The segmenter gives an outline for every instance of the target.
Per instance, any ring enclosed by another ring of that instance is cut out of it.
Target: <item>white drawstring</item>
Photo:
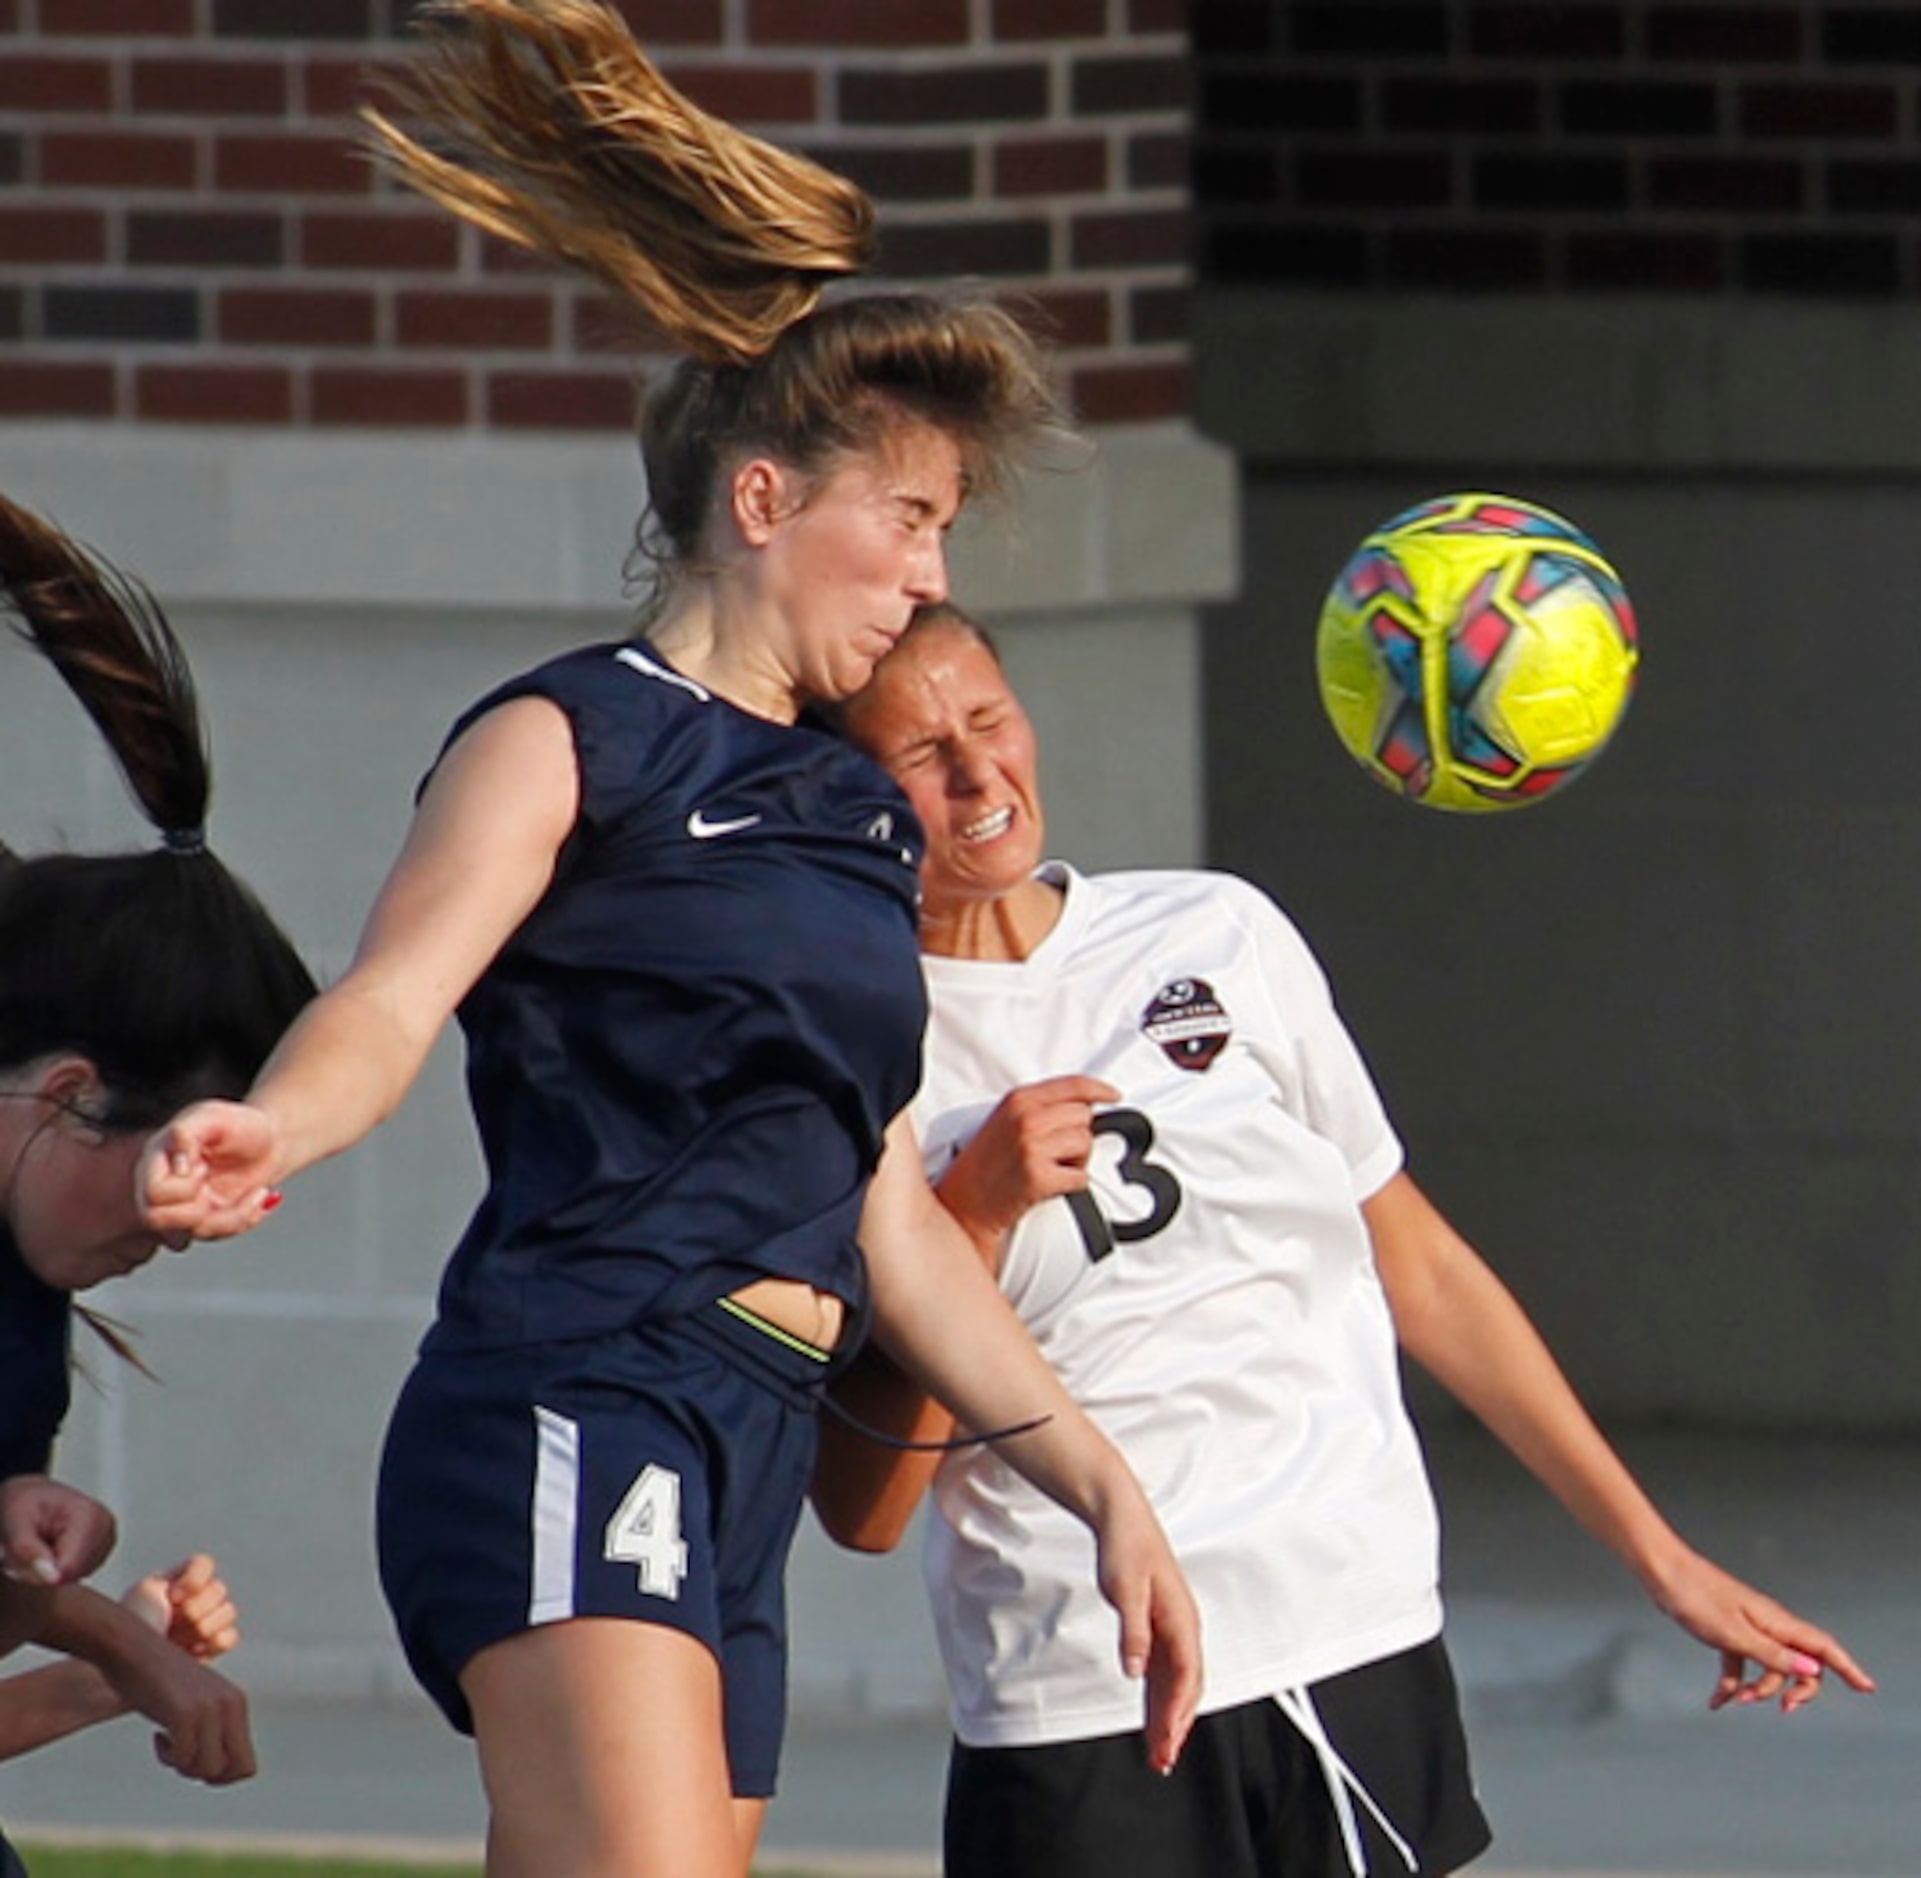
[[[1368,1878],[1369,1867],[1353,1802],[1358,1799],[1393,1846],[1409,1873],[1418,1873],[1419,1860],[1333,1744],[1306,1687],[1281,1691],[1272,1699],[1315,1752],[1330,1793],[1352,1878]]]

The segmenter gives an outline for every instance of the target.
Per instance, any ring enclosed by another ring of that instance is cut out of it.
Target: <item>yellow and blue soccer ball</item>
[[[1635,614],[1619,575],[1593,541],[1569,521],[1539,505],[1482,491],[1442,496],[1399,513],[1367,536],[1334,580],[1320,615],[1316,650],[1321,698],[1340,741],[1372,776],[1409,801],[1444,810],[1491,811],[1536,803],[1583,772],[1606,747],[1635,688],[1639,654]]]

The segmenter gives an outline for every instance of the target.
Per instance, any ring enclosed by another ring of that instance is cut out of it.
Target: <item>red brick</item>
[[[13,32],[19,30],[19,15],[18,0],[0,0],[0,31]]]
[[[283,116],[290,96],[286,68],[280,62],[247,58],[223,59],[192,57],[177,58],[135,58],[131,72],[131,102],[135,112],[212,117]]]
[[[216,306],[217,341],[231,345],[268,345],[292,348],[341,346],[370,348],[377,340],[377,305],[372,292],[302,288],[269,288],[237,287],[220,292]]]
[[[1107,0],[992,0],[991,31],[996,39],[1011,41],[1107,37]]]
[[[1103,192],[1108,186],[1108,152],[1105,140],[1095,136],[1019,138],[1003,142],[993,150],[993,191],[1000,196],[1054,195]]]
[[[1532,132],[1539,127],[1540,94],[1534,85],[1518,81],[1479,79],[1390,79],[1384,90],[1386,128],[1393,132],[1479,135]]]
[[[402,347],[462,351],[485,350],[543,350],[553,346],[556,308],[547,294],[519,294],[423,290],[398,294],[396,301],[396,341]]]
[[[1583,291],[1614,291],[1703,293],[1719,291],[1726,282],[1726,259],[1720,238],[1702,230],[1635,231],[1634,230],[1580,232],[1569,239],[1565,264],[1566,284]]]
[[[1143,362],[1081,367],[1070,374],[1072,407],[1083,422],[1097,424],[1159,421],[1186,415],[1191,407],[1191,367],[1183,361],[1163,363]]]
[[[198,178],[198,148],[191,138],[156,134],[102,131],[97,133],[49,132],[42,138],[39,181],[50,187],[192,190]]]
[[[1805,137],[1863,139],[1893,138],[1899,125],[1899,105],[1894,87],[1882,84],[1798,84],[1784,82],[1751,84],[1742,90],[1740,117],[1742,132],[1751,137]]]
[[[1186,343],[1191,337],[1192,292],[1185,284],[1177,286],[1155,286],[1138,289],[1129,296],[1129,335],[1134,343],[1142,345]]]
[[[1546,285],[1546,256],[1544,239],[1534,232],[1506,228],[1469,226],[1458,228],[1394,228],[1389,233],[1386,251],[1388,285],[1399,287],[1421,287],[1448,290],[1532,291]]]
[[[1257,283],[1359,290],[1374,283],[1369,230],[1350,224],[1225,221],[1207,229],[1203,271],[1209,280],[1238,285]]]
[[[315,56],[296,62],[296,79],[302,108],[309,117],[355,119],[362,105],[379,98],[383,73],[394,70],[392,63],[384,66],[370,60],[343,57]],[[357,120],[352,135],[358,137]]]
[[[1877,158],[1831,163],[1827,180],[1827,205],[1837,213],[1910,216],[1921,212],[1921,163],[1910,159]],[[1798,180],[1800,172],[1797,166],[1789,166]]]
[[[674,84],[706,111],[743,126],[816,122],[821,114],[817,73],[801,67],[752,67],[735,64],[670,65],[663,61],[663,68]]]
[[[373,27],[369,0],[212,0],[213,30],[218,37],[277,39],[367,39]]]
[[[41,333],[45,339],[70,343],[191,346],[200,343],[203,333],[199,295],[194,289],[175,287],[150,288],[112,284],[62,282],[45,285],[40,296]]]
[[[1190,259],[1191,219],[1185,211],[1125,211],[1074,217],[1071,230],[1071,265],[1077,268],[1121,268],[1183,265]]]
[[[1198,27],[1192,0],[1128,0],[1127,19],[1129,32],[1138,35],[1171,34],[1187,34],[1191,21]]]
[[[1648,204],[1654,208],[1743,213],[1792,213],[1803,207],[1804,177],[1799,162],[1738,156],[1716,157],[1701,155],[1664,157],[1649,161],[1645,184]]]
[[[1295,52],[1310,57],[1358,57],[1366,61],[1441,58],[1453,47],[1448,7],[1433,0],[1371,0],[1357,6],[1353,0],[1291,0],[1286,8]]]
[[[1108,115],[1188,109],[1192,99],[1192,68],[1189,59],[1179,55],[1143,55],[1091,58],[1076,62],[1072,72],[1071,109],[1078,115]]]
[[[285,368],[186,364],[143,366],[136,373],[134,383],[134,414],[142,420],[160,422],[257,425],[292,423],[294,415],[292,377]]]
[[[900,49],[965,44],[969,37],[969,0],[748,0],[748,36],[755,45],[768,47],[791,46]]]
[[[1799,9],[1782,6],[1737,6],[1675,5],[1650,7],[1644,27],[1649,57],[1664,63],[1692,60],[1722,65],[1743,62],[1795,63],[1802,57],[1804,42]]]
[[[1491,58],[1616,60],[1626,51],[1627,27],[1623,8],[1617,4],[1595,5],[1541,4],[1541,0],[1507,0],[1503,3],[1476,5],[1470,15],[1470,46],[1473,53]]]
[[[1089,349],[1109,346],[1113,336],[1113,317],[1110,296],[1105,290],[1088,288],[1064,288],[1041,286],[1024,298],[1028,304],[1012,308],[1046,342],[1061,349]]]
[[[975,193],[976,147],[970,140],[958,140],[936,144],[850,144],[807,148],[806,154],[859,186],[878,201],[922,202],[971,199]]]
[[[192,34],[196,25],[194,0],[40,0],[40,30],[48,36],[76,36],[98,34],[128,37]]]
[[[469,421],[470,399],[466,375],[457,371],[413,371],[317,367],[310,380],[311,421],[316,425],[378,428],[415,427],[447,428],[465,425]]]
[[[485,421],[501,428],[631,432],[636,420],[637,388],[632,376],[602,371],[567,373],[501,373],[488,376],[485,391]]]
[[[882,225],[880,272],[907,280],[972,275],[988,278],[1033,277],[1053,273],[1051,232],[1045,220],[1037,216],[1019,219],[932,221],[912,224],[897,220]]]
[[[1126,184],[1135,189],[1189,188],[1192,181],[1193,146],[1190,136],[1184,130],[1146,133],[1128,138]]]
[[[49,114],[59,112],[108,113],[112,103],[112,68],[105,59],[28,55],[0,56],[0,110]]]
[[[221,191],[236,193],[352,196],[370,194],[374,185],[372,165],[349,141],[337,135],[257,135],[220,136],[214,146],[214,184]]]
[[[1301,149],[1295,164],[1295,200],[1306,209],[1359,208],[1385,210],[1443,207],[1453,192],[1453,161],[1446,147],[1351,148],[1332,144]]]
[[[0,250],[9,266],[100,263],[107,257],[107,227],[104,215],[92,209],[0,206]]]
[[[1783,293],[1798,297],[1816,294],[1830,298],[1885,297],[1901,291],[1902,245],[1892,230],[1882,233],[1834,234],[1823,231],[1744,235],[1739,242],[1740,283],[1748,292]]]
[[[1879,4],[1827,7],[1822,24],[1821,55],[1829,67],[1852,63],[1911,66],[1921,60],[1921,16],[1912,5],[1889,5],[1883,0]]]
[[[447,273],[459,267],[462,234],[459,225],[445,214],[409,209],[367,211],[315,212],[305,215],[300,224],[299,255],[300,265],[319,270],[356,270],[386,273]]]
[[[724,38],[723,0],[611,0],[616,10],[626,18],[640,43],[649,49],[672,44],[719,45]]]
[[[115,416],[116,396],[114,367],[110,363],[61,361],[12,355],[0,360],[0,417],[19,418],[103,419]]]
[[[836,86],[839,114],[844,123],[899,126],[1036,120],[1049,115],[1051,86],[1048,66],[1037,62],[1010,64],[969,64],[951,60],[937,69],[910,71],[859,68],[843,71]]]
[[[127,217],[126,252],[129,263],[138,266],[217,268],[227,267],[270,268],[282,266],[285,256],[285,232],[278,214],[211,210],[187,211],[136,210]]]

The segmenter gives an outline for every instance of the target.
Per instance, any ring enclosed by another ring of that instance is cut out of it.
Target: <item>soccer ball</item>
[[[1473,491],[1436,498],[1398,514],[1369,535],[1341,570],[1325,600],[1318,625],[1317,660],[1321,699],[1339,739],[1370,774],[1408,800],[1440,810],[1487,811],[1533,804],[1580,774],[1601,753],[1625,711],[1636,681],[1639,633],[1622,580],[1592,540],[1564,518],[1526,501]]]

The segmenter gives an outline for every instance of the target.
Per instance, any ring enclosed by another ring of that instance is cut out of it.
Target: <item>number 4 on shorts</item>
[[[605,1533],[604,1556],[610,1561],[635,1564],[641,1592],[674,1600],[687,1570],[687,1548],[681,1536],[681,1483],[677,1472],[650,1463],[639,1472],[608,1522]]]

